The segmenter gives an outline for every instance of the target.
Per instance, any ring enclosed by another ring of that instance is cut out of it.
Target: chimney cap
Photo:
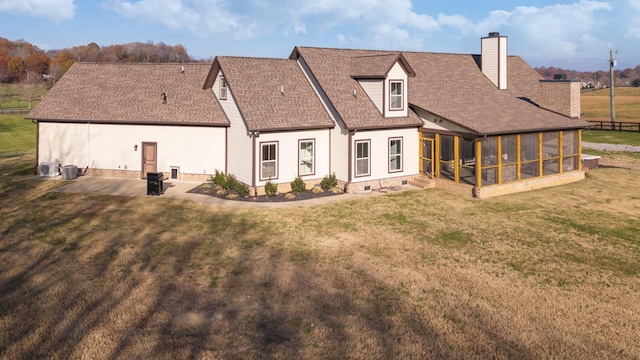
[[[500,35],[500,33],[498,32],[489,32],[488,36],[491,37],[499,37]]]

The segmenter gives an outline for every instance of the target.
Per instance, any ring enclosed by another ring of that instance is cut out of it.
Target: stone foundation
[[[473,190],[473,196],[480,198],[485,198],[521,192],[566,184],[582,180],[585,178],[585,171],[572,171],[571,172],[560,174],[541,177],[532,178],[515,182],[499,185],[492,185],[479,188],[474,186]]]
[[[409,181],[416,175],[411,175],[409,176],[404,176],[371,181],[353,182],[349,184],[339,182],[338,186],[343,186],[346,192],[354,192],[375,191],[383,188],[392,187],[398,187],[409,184]],[[366,190],[365,187],[370,187]]]
[[[103,169],[88,169],[86,176],[101,177],[117,178],[132,179],[141,179],[141,174],[139,170],[125,170]],[[187,173],[178,175],[178,179],[169,179],[170,172],[163,172],[164,176],[164,180],[173,180],[189,182],[206,182],[211,179],[211,174],[189,174]]]

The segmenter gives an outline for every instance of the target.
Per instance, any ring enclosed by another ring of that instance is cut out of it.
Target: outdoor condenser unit
[[[58,164],[55,162],[43,162],[41,163],[40,164],[40,176],[53,177],[58,175]]]
[[[62,167],[62,179],[65,180],[72,180],[76,178],[77,176],[77,166],[75,165],[66,165]]]

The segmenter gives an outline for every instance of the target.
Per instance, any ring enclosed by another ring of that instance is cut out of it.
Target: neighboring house
[[[580,134],[589,124],[580,120],[580,81],[544,79],[518,56],[507,56],[507,38],[494,32],[481,40],[481,55],[296,47],[287,59],[219,57],[210,65],[152,65],[76,64],[28,116],[38,121],[38,160],[88,166],[94,175],[142,177],[151,169],[166,172],[179,179],[203,180],[217,169],[232,174],[261,194],[267,181],[278,183],[283,191],[299,175],[309,186],[319,183],[322,178],[333,173],[347,191],[364,190],[403,185],[422,175],[469,185],[481,197],[582,180]],[[149,165],[146,152],[157,153],[155,167]],[[162,104],[161,93],[167,94],[167,104]]]

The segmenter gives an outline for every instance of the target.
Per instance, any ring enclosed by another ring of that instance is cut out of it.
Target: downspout
[[[251,174],[252,180],[252,186],[254,190],[254,196],[257,196],[257,191],[256,178],[255,173],[256,175],[256,139],[259,135],[259,132],[255,131],[257,132],[252,132],[251,138],[252,140],[252,176]]]
[[[35,171],[34,175],[38,175],[39,158],[40,142],[40,138],[39,134],[40,134],[39,128],[40,122],[39,123],[36,119],[36,158]]]
[[[88,167],[90,163],[90,123],[87,123],[87,151],[86,149],[87,159],[86,163],[87,167]]]
[[[228,131],[229,133],[229,127],[225,127],[225,156],[224,173],[227,174],[228,170],[228,160],[229,154],[228,156],[229,149],[229,145],[228,147],[229,141],[229,136]]]
[[[349,187],[352,182],[353,174],[352,176],[353,168],[353,160],[352,156],[353,152],[353,136],[357,130],[350,130],[348,133],[348,175],[347,182],[344,186],[344,191],[347,192]]]

